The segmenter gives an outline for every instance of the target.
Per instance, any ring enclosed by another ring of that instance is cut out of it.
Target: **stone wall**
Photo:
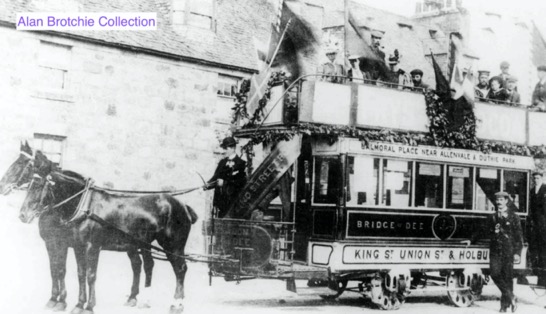
[[[215,124],[217,105],[216,85],[219,73],[242,77],[248,74],[200,66],[132,51],[116,49],[90,43],[38,33],[22,32],[0,26],[0,152],[0,173],[18,156],[19,140],[28,140],[31,145],[35,133],[65,137],[63,153],[62,167],[93,178],[97,185],[129,190],[161,190],[180,189],[197,186],[202,183],[196,171],[208,178],[214,171],[217,158],[219,138],[224,135],[228,126]],[[201,220],[195,225],[188,248],[190,252],[199,252],[204,248],[200,225],[209,205],[211,192],[198,191],[178,198],[193,206]],[[53,78],[39,70],[45,59],[45,63],[62,64],[66,67],[65,90],[47,88]],[[42,41],[64,45],[69,53],[61,59],[45,54]]]

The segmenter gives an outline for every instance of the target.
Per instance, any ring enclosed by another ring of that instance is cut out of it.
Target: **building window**
[[[220,74],[218,78],[217,90],[217,94],[218,96],[222,96],[234,98],[236,93],[238,92],[240,82],[240,78],[224,75]]]
[[[54,43],[44,41],[40,41],[40,48],[38,58],[38,72],[40,79],[38,86],[50,90],[67,90],[69,86],[68,76],[71,62],[71,47]]]
[[[62,159],[66,137],[62,136],[53,135],[40,133],[35,133],[33,146],[36,150],[40,150],[47,158],[58,166],[62,166]]]
[[[173,9],[172,16],[174,25],[189,25],[207,29],[215,30],[215,21],[214,17],[216,1],[214,0],[173,0]]]
[[[217,98],[215,112],[215,117],[216,123],[223,124],[230,124],[232,121],[233,112],[233,108],[235,103],[235,96],[239,89],[241,79],[234,77],[220,74],[218,77],[217,90]]]

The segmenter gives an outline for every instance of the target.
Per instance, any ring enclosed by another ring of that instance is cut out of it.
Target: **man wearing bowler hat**
[[[207,183],[204,189],[210,189],[215,188],[215,191],[213,201],[213,206],[216,211],[218,218],[223,218],[227,213],[230,207],[237,197],[239,193],[246,183],[246,175],[245,171],[246,167],[246,162],[239,157],[235,152],[236,142],[233,137],[226,137],[222,142],[220,146],[224,149],[224,157],[219,163],[214,174]]]
[[[473,240],[476,240],[481,235],[487,236],[490,240],[490,275],[494,282],[502,293],[500,313],[505,313],[510,306],[512,312],[515,312],[517,308],[516,298],[513,292],[513,269],[514,263],[518,264],[521,262],[520,258],[523,245],[523,236],[521,226],[520,219],[512,209],[508,206],[510,199],[508,192],[497,192],[495,195],[495,203],[498,211],[488,216],[486,227],[482,230],[478,230],[473,236]],[[473,241],[465,240],[467,246]]]

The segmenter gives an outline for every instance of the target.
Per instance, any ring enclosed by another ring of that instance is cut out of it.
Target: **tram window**
[[[473,169],[468,167],[454,166],[448,166],[447,193],[447,208],[464,209],[472,210],[473,178]]]
[[[417,162],[416,165],[416,187],[415,196],[416,206],[420,207],[437,208],[441,208],[443,205],[443,166],[438,164],[433,164]]]
[[[483,211],[489,211],[494,210],[495,202],[494,204],[495,199],[494,194],[500,190],[500,170],[483,168],[477,168],[476,185],[476,210]]]
[[[341,168],[339,159],[336,157],[317,157],[315,160],[315,178],[314,201],[316,203],[337,204],[338,200],[338,190],[341,177]]]
[[[349,172],[347,186],[348,191],[347,196],[347,205],[378,205],[378,185],[379,163],[379,159],[365,156],[348,156],[348,162]]]
[[[410,199],[411,191],[410,189],[411,185],[412,163],[407,161],[383,159],[383,194],[382,205],[402,207],[407,207],[411,205],[411,197]]]
[[[516,211],[519,212],[526,212],[527,203],[526,205],[527,198],[527,188],[528,184],[527,179],[527,172],[513,171],[505,170],[503,178],[503,190],[507,192],[511,196],[513,203],[517,208]]]

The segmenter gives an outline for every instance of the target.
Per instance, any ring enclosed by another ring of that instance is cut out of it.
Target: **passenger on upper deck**
[[[352,82],[359,83],[361,84],[365,82],[364,79],[368,80],[370,79],[367,73],[361,71],[360,64],[359,56],[355,55],[350,55],[348,58],[349,63],[350,67],[347,72],[347,76],[349,77]]]
[[[507,101],[509,96],[507,92],[503,87],[502,82],[502,78],[497,76],[496,76],[492,78],[491,77],[489,84],[491,88],[488,94],[487,95],[487,99],[492,102],[497,103],[499,103]]]
[[[546,111],[546,65],[542,65],[537,67],[539,81],[536,85],[532,97],[532,101],[531,108],[537,110]]]
[[[388,87],[402,89],[403,86],[412,86],[411,79],[407,73],[402,69],[399,68],[400,59],[401,57],[397,49],[395,49],[393,54],[390,55],[388,59],[389,70],[386,74],[385,77],[378,80],[378,85],[386,86]]]
[[[506,90],[508,94],[509,95],[508,100],[511,104],[519,104],[520,102],[520,95],[517,91],[517,79],[515,76],[511,76],[507,78],[506,83],[507,81],[507,86]]]
[[[322,82],[323,81],[335,83],[343,83],[344,81],[343,76],[345,76],[345,71],[344,66],[340,64],[335,62],[337,55],[337,50],[334,48],[328,48],[326,51],[326,56],[329,61],[322,64],[316,73],[325,75],[321,77]]]
[[[381,45],[382,33],[378,31],[373,31],[371,35],[371,49],[374,54],[378,57],[380,63],[383,63],[378,65],[378,62],[372,62],[367,66],[366,71],[368,75],[371,80],[386,80],[385,76],[386,74],[384,70],[385,66],[385,59],[386,55]]]
[[[478,71],[479,75],[478,76],[479,83],[476,85],[475,90],[475,96],[480,100],[481,100],[485,99],[489,92],[490,87],[488,81],[490,72],[488,71]]]
[[[510,64],[506,61],[502,61],[500,64],[501,73],[496,76],[500,77],[502,80],[502,84],[503,86],[507,86],[507,79],[511,76],[509,73]]]
[[[422,91],[430,88],[429,85],[423,82],[422,81],[423,74],[424,74],[422,70],[418,69],[415,69],[410,72],[412,78],[413,86],[412,90],[415,91]]]

